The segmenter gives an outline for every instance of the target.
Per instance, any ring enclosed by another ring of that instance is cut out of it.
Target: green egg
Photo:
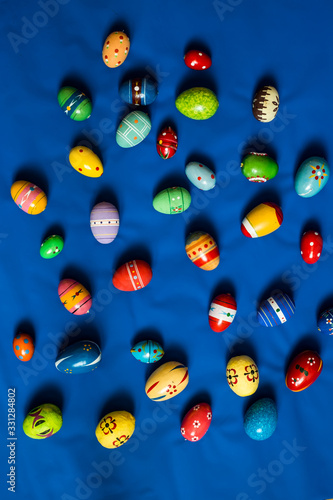
[[[62,425],[62,412],[55,404],[43,404],[30,411],[24,420],[23,425],[23,432],[29,437],[33,439],[44,439],[53,435],[61,429]]]
[[[218,100],[215,94],[209,89],[201,87],[194,87],[183,92],[176,98],[175,104],[178,110],[184,115],[192,119],[199,120],[204,120],[213,116],[216,112],[219,106]]]
[[[46,238],[41,245],[40,250],[40,254],[42,258],[46,259],[50,259],[56,257],[62,250],[64,245],[64,241],[62,237],[58,235],[53,235]]]
[[[189,192],[184,188],[180,187],[171,187],[173,188],[168,188],[160,192],[154,197],[153,204],[154,209],[159,212],[165,214],[178,214],[183,212],[189,208],[191,201],[191,196]]]
[[[269,180],[274,178],[278,172],[278,166],[276,162],[265,153],[258,153],[252,152],[244,157],[243,161],[241,165],[243,175],[251,182],[263,183]]]
[[[61,108],[65,114],[67,116],[75,121],[82,121],[87,119],[90,117],[92,110],[92,104],[89,98],[82,92],[73,87],[66,86],[60,89],[58,96],[58,102]]]

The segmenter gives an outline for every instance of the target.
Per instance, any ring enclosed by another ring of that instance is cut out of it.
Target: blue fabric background
[[[120,2],[100,0],[55,0],[44,2],[0,1],[1,33],[1,221],[0,225],[1,347],[1,498],[11,498],[4,479],[9,471],[7,440],[7,388],[16,388],[16,498],[33,500],[157,500],[201,498],[234,500],[285,499],[324,500],[333,496],[332,470],[333,339],[318,332],[315,324],[320,310],[333,306],[333,272],[332,179],[321,193],[310,199],[301,199],[294,190],[294,175],[301,161],[312,155],[324,156],[332,164],[332,6],[330,0],[304,1],[216,0]],[[153,130],[142,144],[130,150],[119,149],[114,138],[117,125],[130,108],[119,99],[118,88],[123,78],[139,75],[155,76],[159,84],[159,98],[148,108]],[[156,366],[142,365],[129,353],[133,342],[147,338],[159,339],[166,353],[162,361],[177,360],[189,366],[189,385],[183,393],[166,403],[151,402],[144,393],[145,380]],[[55,370],[54,361],[60,346],[82,339],[96,340],[102,348],[103,360],[96,372],[69,378]],[[95,438],[96,424],[107,411],[130,410],[136,417],[136,432],[128,443],[116,451],[104,449]],[[307,348],[318,350],[323,360],[323,372],[313,386],[298,394],[288,391],[283,380],[291,357]],[[251,403],[266,396],[276,399],[279,423],[273,436],[265,442],[253,442],[243,431],[243,415]],[[255,240],[244,238],[239,227],[244,214],[261,201],[272,201],[281,205],[285,219],[280,229],[269,236]],[[201,122],[190,120],[179,113],[173,104],[180,91],[193,86],[206,86],[215,91],[221,104],[214,118]],[[63,412],[63,427],[57,435],[43,441],[30,440],[22,431],[23,418],[32,407],[48,401],[59,405]],[[229,357],[246,353],[256,360],[260,374],[259,390],[250,398],[240,398],[229,389],[224,373]],[[278,287],[294,297],[297,313],[285,325],[268,330],[256,322],[257,303]],[[193,266],[183,249],[187,233],[201,229],[214,235],[222,254],[218,269],[208,273]],[[129,294],[115,290],[111,282],[114,270],[126,260],[141,258],[151,262],[154,278],[144,290]],[[119,234],[112,244],[103,246],[94,239],[89,228],[89,213],[96,202],[106,200],[117,205],[121,218]],[[61,304],[56,291],[62,277],[73,277],[86,285],[95,299],[89,315],[72,317]],[[48,207],[40,216],[28,216],[17,208],[10,197],[10,185],[17,179],[31,180],[48,192]],[[57,103],[57,92],[65,82],[88,92],[93,100],[93,116],[82,124],[65,118]],[[269,153],[279,162],[279,176],[265,185],[250,184],[239,170],[242,155],[252,150]],[[201,401],[210,402],[214,414],[207,436],[197,443],[185,442],[180,433],[180,422],[190,407]],[[152,198],[160,189],[177,184],[190,189],[193,204],[183,215],[165,216],[152,209]],[[209,329],[207,313],[213,296],[230,291],[237,299],[238,311],[234,322],[224,334],[215,334]],[[259,84],[275,84],[282,104],[275,120],[265,125],[252,117],[251,101]],[[67,161],[69,150],[80,142],[92,148],[103,160],[104,176],[92,180],[75,172]],[[130,36],[131,46],[127,61],[117,69],[109,69],[102,63],[101,50],[107,34],[122,29]],[[189,184],[184,172],[187,161],[203,161],[216,172],[217,186],[213,192],[202,193]],[[306,265],[299,254],[300,237],[305,228],[319,229],[325,242],[322,257],[315,266]],[[178,132],[179,148],[173,159],[164,162],[157,154],[155,143],[160,128],[171,123]],[[20,329],[35,334],[36,355],[29,363],[19,363],[12,351],[13,335]],[[213,66],[203,73],[187,69],[182,59],[187,49],[199,47],[212,54]],[[45,236],[59,232],[65,237],[65,249],[55,260],[42,260],[38,250]]]

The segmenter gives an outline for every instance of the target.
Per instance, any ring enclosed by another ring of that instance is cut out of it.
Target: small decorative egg
[[[138,106],[148,105],[152,104],[155,100],[158,93],[157,89],[157,85],[149,76],[144,78],[135,78],[127,80],[120,85],[119,92],[120,96],[126,103]]]
[[[119,66],[124,62],[128,55],[130,47],[130,41],[128,36],[124,32],[120,31],[115,31],[117,32],[113,32],[107,37],[103,47],[102,54],[103,60],[106,65],[111,68],[115,68]]]
[[[183,212],[189,208],[191,201],[191,196],[189,192],[184,188],[180,187],[171,187],[173,188],[168,188],[161,191],[154,197],[153,202],[153,206],[155,210],[161,213],[166,214],[178,214]]]
[[[216,179],[215,175],[212,170],[203,164],[198,162],[189,162],[185,168],[185,173],[187,177],[194,186],[201,190],[207,191],[214,188],[216,184]]]
[[[299,392],[307,388],[314,383],[322,371],[323,363],[319,355],[315,351],[307,350],[297,355],[289,365],[285,379],[286,385],[292,392]]]
[[[59,283],[58,290],[58,294],[61,301],[64,306],[67,310],[73,314],[78,315],[82,315],[88,313],[92,304],[92,299],[90,294],[85,287],[78,282],[72,279],[64,279]]]
[[[114,241],[118,233],[119,229],[119,221],[120,223],[119,214],[117,208],[112,204],[108,202],[102,202],[95,205],[92,210],[90,216],[90,227],[93,235],[98,242],[104,244],[108,244]]]
[[[145,113],[141,111],[133,111],[128,114],[123,119],[119,125],[116,134],[116,141],[119,146],[123,148],[130,148],[136,146],[142,142],[148,135],[151,129],[151,122],[149,116]]]
[[[184,61],[187,67],[188,67],[195,70],[204,70],[210,68],[212,64],[211,58],[208,55],[201,51],[197,50],[191,50],[186,53],[184,57]]]
[[[58,355],[55,362],[55,367],[61,372],[67,374],[79,374],[91,372],[97,368],[100,363],[102,355],[99,347],[95,342],[84,340],[75,343],[62,350]]]
[[[136,343],[131,350],[131,352],[136,359],[144,363],[154,363],[160,360],[164,356],[164,351],[158,342],[150,340],[146,340]]]
[[[156,148],[157,146],[157,151],[160,157],[164,159],[168,159],[172,158],[175,154],[177,150],[178,145],[178,141],[177,136],[171,126],[165,128],[158,134]]]
[[[333,335],[333,307],[322,312],[320,315],[317,323],[318,331],[322,332],[329,335]]]
[[[142,260],[133,260],[124,264],[118,268],[115,272],[113,276],[112,282],[115,287],[116,288],[122,291],[134,291],[139,290],[143,288],[149,284],[152,278],[152,270],[149,264]]]
[[[45,193],[37,186],[30,182],[26,181],[15,181],[11,187],[11,195],[13,199],[17,206],[25,212],[32,215],[39,214],[44,211],[47,205],[47,198]]]
[[[311,157],[301,163],[296,173],[295,180],[295,190],[298,195],[304,198],[312,197],[319,193],[325,186],[329,180],[330,170],[328,163],[324,158],[318,157]]]
[[[250,396],[257,390],[259,383],[259,372],[257,366],[253,360],[253,359],[245,355],[237,356],[230,359],[227,365],[226,372],[227,381],[231,390],[241,397]]]
[[[40,254],[42,258],[47,259],[51,259],[55,257],[60,254],[60,253],[63,249],[64,245],[64,241],[62,237],[58,235],[52,235],[48,237],[42,242],[40,249]]]
[[[320,258],[323,246],[323,240],[321,236],[318,232],[314,231],[307,231],[303,233],[301,240],[301,255],[304,261],[309,264],[313,264],[317,262]]]
[[[245,415],[244,422],[244,428],[247,435],[252,439],[259,441],[265,440],[272,436],[277,426],[277,411],[275,403],[271,398],[262,398],[250,406]]]
[[[212,418],[212,409],[208,403],[200,403],[191,408],[187,413],[183,419],[181,425],[181,433],[186,440],[193,442],[197,441],[203,438],[210,426]]]
[[[176,107],[181,113],[189,118],[197,120],[205,120],[213,116],[216,112],[219,106],[219,102],[214,92],[209,89],[201,87],[194,87],[182,92],[177,98],[175,102]]]
[[[247,214],[243,220],[241,226],[241,230],[244,235],[250,238],[255,238],[267,235],[273,232],[279,228],[283,221],[283,214],[281,208],[274,203],[270,202],[266,202],[258,205]]]
[[[69,157],[69,161],[72,167],[78,172],[85,176],[94,178],[99,177],[103,174],[103,167],[102,163],[96,154],[92,150],[87,147],[83,146],[75,146],[70,152]]]
[[[277,113],[279,106],[279,95],[277,91],[274,87],[270,86],[265,86],[257,91],[253,100],[252,107],[253,114],[256,119],[261,122],[268,122],[272,121],[275,117]]]
[[[58,96],[58,102],[61,108],[68,117],[75,121],[82,121],[87,119],[91,116],[92,108],[92,104],[89,98],[82,92],[73,87],[68,86],[60,89]]]
[[[186,388],[189,379],[188,368],[179,362],[171,361],[162,365],[153,372],[148,379],[145,386],[145,392],[150,399],[154,401],[165,401],[178,395]]]
[[[62,412],[55,404],[43,404],[31,410],[25,418],[23,422],[23,432],[29,437],[35,439],[45,439],[57,433],[62,428]]]
[[[14,353],[18,359],[25,362],[30,360],[34,353],[34,343],[31,335],[24,333],[19,333],[15,335],[13,342],[13,347]]]
[[[209,325],[214,332],[221,332],[227,329],[231,324],[235,318],[237,310],[237,305],[235,300],[230,293],[225,294],[221,294],[214,298],[210,306],[209,315]]]
[[[259,306],[257,314],[257,318],[259,323],[264,326],[268,327],[272,327],[280,325],[286,322],[290,318],[294,315],[295,309],[295,304],[293,300],[285,293],[281,292],[277,292],[262,302]]]
[[[219,250],[215,241],[212,236],[207,233],[200,231],[196,231],[188,235],[186,239],[185,248],[187,254],[190,260],[198,267],[204,270],[209,271],[214,270],[218,266],[220,261],[220,257]]]
[[[127,442],[132,435],[135,429],[135,419],[133,415],[126,411],[115,411],[105,415],[100,421],[96,429],[95,434],[98,441],[102,446],[109,449],[114,448],[118,448]]]
[[[278,171],[278,166],[276,162],[265,153],[260,153],[252,152],[245,156],[241,165],[243,175],[251,182],[264,183],[273,178],[277,175]]]

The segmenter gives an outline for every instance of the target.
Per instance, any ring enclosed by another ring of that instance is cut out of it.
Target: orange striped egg
[[[78,282],[72,279],[64,279],[59,283],[58,290],[59,297],[65,308],[70,312],[77,315],[82,315],[88,313],[92,304],[92,299],[90,294],[85,287]]]
[[[172,361],[164,363],[151,374],[146,383],[145,390],[146,393],[149,398],[154,401],[164,401],[174,397],[184,390],[188,383],[189,377],[188,372],[188,368],[179,362]]]
[[[30,182],[26,181],[17,181],[12,184],[11,190],[11,195],[13,199],[17,206],[25,212],[33,215],[38,214],[44,211],[46,207],[47,203],[47,198],[45,193],[37,186]]]
[[[185,249],[190,260],[198,267],[204,270],[210,271],[215,269],[218,265],[220,261],[220,257],[219,250],[215,241],[209,234],[201,231],[195,231],[197,232],[190,233],[186,239]]]
[[[148,285],[152,278],[152,270],[149,264],[144,261],[140,260],[133,260],[124,264],[117,269],[113,276],[112,282],[114,286],[118,289],[122,291],[135,291],[143,288]]]

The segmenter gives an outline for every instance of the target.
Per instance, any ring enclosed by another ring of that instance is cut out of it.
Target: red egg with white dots
[[[34,353],[34,343],[31,335],[24,333],[19,333],[15,335],[13,342],[13,347],[14,353],[18,359],[25,362],[30,360]]]
[[[130,47],[130,42],[129,38],[125,33],[121,31],[117,31],[110,34],[106,39],[103,47],[102,54],[103,60],[106,65],[111,68],[115,68],[123,64],[128,55]]]
[[[159,156],[163,159],[168,159],[172,158],[175,154],[177,150],[178,144],[178,139],[176,134],[172,127],[168,126],[162,130],[158,135],[156,145]]]
[[[101,161],[97,155],[93,151],[87,147],[83,146],[76,146],[70,151],[69,156],[69,161],[71,165],[76,171],[85,176],[94,178],[99,177],[103,174],[103,166]]]
[[[202,163],[197,162],[193,161],[188,163],[185,168],[185,173],[188,178],[193,185],[199,189],[206,191],[210,190],[214,188],[216,184],[216,177],[213,171]]]
[[[323,240],[321,236],[318,232],[310,230],[303,233],[301,240],[301,255],[304,261],[309,264],[313,264],[318,261],[321,255],[323,246]]]
[[[212,409],[208,403],[200,403],[191,408],[185,416],[182,421],[181,426],[181,433],[184,438],[189,441],[195,442],[203,438],[210,426],[212,418]]]
[[[198,50],[191,50],[186,53],[184,57],[184,61],[187,67],[188,67],[195,70],[205,70],[211,67],[212,63],[211,59],[207,54],[202,51]]]

